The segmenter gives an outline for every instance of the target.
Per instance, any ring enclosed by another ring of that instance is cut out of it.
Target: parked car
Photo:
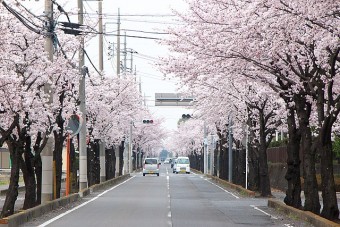
[[[159,169],[160,163],[159,163],[157,158],[145,158],[143,164],[143,176],[145,176],[147,174],[157,174],[155,175],[159,176]]]
[[[181,173],[185,173],[190,174],[190,162],[188,157],[178,157],[176,161],[176,166],[174,166],[174,170],[173,171],[177,173],[175,174]]]
[[[171,158],[166,158],[164,162],[164,164],[168,164],[171,163]]]

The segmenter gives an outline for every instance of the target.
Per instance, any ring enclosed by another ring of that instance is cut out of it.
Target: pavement
[[[286,209],[289,210],[285,213],[291,213],[296,214],[300,212],[302,212],[303,213],[301,217],[303,219],[309,221],[308,216],[313,216],[313,219],[321,219],[312,214],[308,214],[308,212],[301,211],[291,207],[285,205],[283,202],[285,196],[285,192],[279,190],[273,189],[272,190],[272,195],[275,197],[274,200],[279,202],[279,207],[276,202],[273,206],[272,203],[272,199],[268,199],[268,206],[272,205],[271,206],[283,211]],[[17,211],[21,210],[24,200],[24,190],[22,190],[19,193],[18,198],[15,205],[15,210]],[[8,185],[0,185],[0,209],[1,209],[5,200],[6,190],[8,189]],[[250,195],[250,193],[254,193],[248,190],[247,191],[239,186],[235,186],[241,188],[236,190],[242,190]],[[337,195],[338,203],[338,207],[340,207],[340,191]],[[302,204],[304,204],[304,200],[305,198],[303,192],[302,192],[301,196],[302,200]],[[25,182],[20,182],[19,185],[22,189],[24,189],[24,183]],[[319,192],[319,196],[321,205],[322,207],[322,199],[321,192]],[[328,225],[314,225],[317,226],[333,226],[332,223]],[[62,193],[65,187],[65,183],[63,183],[62,186]],[[340,225],[333,225],[336,226],[340,226]],[[0,170],[0,175],[2,174]],[[215,177],[209,176],[210,177],[214,178]],[[86,196],[85,193],[84,196]]]

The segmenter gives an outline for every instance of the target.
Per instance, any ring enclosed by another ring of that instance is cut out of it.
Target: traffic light
[[[153,120],[149,119],[144,119],[143,122],[145,124],[152,124],[153,122]]]
[[[190,114],[182,114],[182,118],[184,119],[188,119],[192,117],[191,116]]]

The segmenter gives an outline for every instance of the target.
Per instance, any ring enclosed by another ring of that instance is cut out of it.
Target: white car
[[[145,176],[147,174],[157,174],[155,175],[159,176],[159,163],[157,158],[145,158],[145,159],[143,163],[143,176]]]
[[[171,160],[170,158],[166,158],[164,162],[164,164],[168,164],[172,161]]]
[[[174,171],[176,174],[181,173],[185,173],[190,174],[190,162],[188,157],[178,157],[176,161],[176,164],[174,166]]]

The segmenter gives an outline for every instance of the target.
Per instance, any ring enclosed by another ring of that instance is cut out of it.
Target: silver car
[[[155,175],[159,176],[159,163],[157,158],[145,158],[143,164],[143,176],[145,176],[147,174],[157,174]]]

